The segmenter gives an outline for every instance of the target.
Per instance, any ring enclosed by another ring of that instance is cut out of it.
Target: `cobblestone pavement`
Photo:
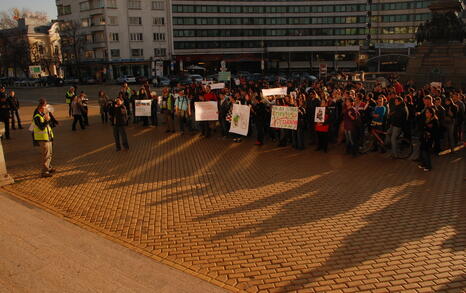
[[[39,179],[39,150],[32,147],[30,135],[26,130],[12,132],[12,140],[4,142],[8,171],[17,181],[4,189],[32,201],[81,226],[94,230],[142,253],[232,291],[313,292],[466,292],[466,227],[465,152],[434,159],[434,171],[425,174],[409,161],[388,159],[376,153],[353,159],[344,155],[342,149],[335,147],[327,154],[276,147],[270,144],[257,148],[249,141],[238,144],[216,138],[202,139],[198,136],[174,134],[168,135],[159,129],[131,125],[128,130],[131,150],[115,153],[111,128],[107,125],[101,125],[97,117],[92,117],[90,129],[71,133],[69,120],[56,129],[54,162],[58,172],[53,178]],[[59,120],[63,120],[64,106],[57,106]],[[32,108],[23,108],[23,114],[30,115]]]

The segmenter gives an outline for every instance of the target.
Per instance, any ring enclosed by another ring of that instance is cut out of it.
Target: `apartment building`
[[[84,41],[77,50],[64,50],[64,62],[68,75],[73,75],[77,62],[81,70],[81,76],[101,80],[115,79],[122,75],[149,76],[153,75],[156,66],[164,63],[167,68],[171,57],[170,46],[171,41],[169,31],[170,20],[168,16],[170,8],[169,1],[165,0],[152,1],[144,0],[56,0],[59,21],[66,23],[74,23],[78,31],[77,36]],[[75,57],[78,50],[79,57]]]
[[[395,0],[368,0],[306,1],[295,0],[251,1],[232,0],[214,1],[205,0],[201,1],[172,0],[173,50],[174,59],[186,65],[193,63],[206,64],[210,67],[219,67],[222,60],[226,61],[228,69],[257,71],[266,70],[304,70],[317,69],[319,64],[326,63],[330,69],[346,69],[353,70],[375,55],[409,55],[411,50],[415,45],[415,33],[418,25],[430,18],[429,4],[433,1]]]

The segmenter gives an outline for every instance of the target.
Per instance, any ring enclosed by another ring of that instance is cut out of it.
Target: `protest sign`
[[[210,85],[211,90],[221,89],[225,88],[225,83],[215,83]]]
[[[233,106],[232,113],[232,118],[230,130],[229,132],[239,134],[245,136],[247,136],[249,127],[250,111],[250,110],[249,106],[245,105],[238,104],[234,104]]]
[[[279,128],[297,130],[298,120],[298,107],[290,107],[276,106],[272,106],[272,113],[271,122],[270,126],[274,128]]]
[[[287,87],[282,87],[282,88],[264,89],[263,88],[262,93],[264,98],[268,96],[281,95],[286,95],[287,93]]]
[[[324,123],[325,121],[325,114],[326,108],[324,107],[316,107],[315,114],[315,122],[318,123]]]
[[[195,117],[196,121],[217,121],[218,119],[218,113],[217,102],[195,102]]]
[[[144,117],[151,116],[151,104],[152,100],[135,100],[135,115],[138,117]]]
[[[431,82],[431,84],[429,84],[433,87],[442,89],[440,88],[442,88],[442,82]]]
[[[218,81],[230,81],[231,79],[231,72],[219,72],[218,75]]]

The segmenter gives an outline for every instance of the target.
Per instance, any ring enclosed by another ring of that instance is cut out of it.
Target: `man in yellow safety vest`
[[[71,117],[71,102],[72,102],[74,97],[76,96],[75,89],[74,87],[70,87],[70,89],[66,92],[65,97],[65,101],[67,105],[68,103],[69,109],[69,117]]]
[[[51,165],[52,158],[52,154],[53,131],[51,125],[53,118],[46,110],[47,104],[45,100],[41,99],[37,108],[35,112],[33,118],[34,123],[33,128],[34,141],[38,142],[41,148],[42,152],[42,168],[41,177],[51,177],[55,170]]]

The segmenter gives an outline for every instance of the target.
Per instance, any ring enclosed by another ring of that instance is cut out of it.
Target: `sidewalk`
[[[17,199],[4,192],[0,192],[0,204],[2,211],[0,219],[0,292],[225,292],[220,288],[177,270],[168,267],[95,234],[82,229],[48,213],[39,208]]]

